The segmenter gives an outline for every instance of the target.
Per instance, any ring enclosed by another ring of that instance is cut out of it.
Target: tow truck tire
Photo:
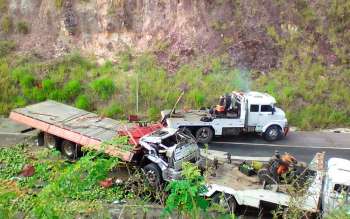
[[[143,168],[144,173],[146,177],[146,179],[150,186],[156,188],[160,186],[162,182],[162,176],[160,168],[155,164],[154,163],[150,163],[146,165]]]
[[[212,197],[212,203],[215,203],[222,207],[223,209],[227,211],[227,213],[234,214],[236,214],[238,209],[238,205],[234,197],[234,196],[225,193],[217,192]]]
[[[267,141],[274,141],[279,139],[282,135],[282,131],[280,127],[276,125],[271,125],[273,126],[268,127],[264,133],[263,134],[264,139]]]
[[[196,134],[195,136],[198,143],[206,144],[210,142],[212,139],[214,134],[212,129],[209,127],[203,127],[199,128],[196,132]]]
[[[44,133],[43,139],[44,141],[44,146],[52,150],[52,149],[56,149],[58,146],[59,142],[59,138],[53,135],[48,133]]]
[[[68,159],[73,161],[77,159],[80,152],[80,146],[73,142],[66,140],[65,139],[62,143],[61,148],[61,153],[68,158]]]

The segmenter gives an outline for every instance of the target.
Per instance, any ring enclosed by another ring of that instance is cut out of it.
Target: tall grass
[[[328,68],[320,62],[307,58],[309,53],[313,48],[304,46],[305,56],[301,57],[303,63],[290,57],[287,53],[283,56],[280,68],[273,70],[270,74],[261,75],[251,83],[248,76],[255,73],[232,68],[228,66],[226,57],[206,58],[195,63],[184,65],[174,74],[169,75],[157,62],[155,57],[151,54],[143,54],[128,61],[128,69],[108,62],[101,66],[96,65],[94,61],[82,57],[77,54],[72,54],[52,62],[48,63],[30,59],[22,59],[14,64],[7,59],[3,59],[1,67],[7,79],[1,81],[3,87],[8,87],[8,91],[14,98],[1,98],[2,109],[0,113],[5,114],[15,107],[48,99],[52,99],[74,105],[79,108],[98,112],[106,116],[116,118],[122,118],[128,114],[136,113],[137,104],[136,97],[138,95],[138,101],[139,114],[146,116],[151,120],[157,120],[159,116],[159,111],[173,106],[181,92],[185,90],[185,95],[179,104],[177,108],[196,108],[205,107],[216,104],[220,95],[249,87],[261,91],[265,91],[276,97],[278,103],[287,113],[290,123],[304,129],[310,129],[334,126],[345,126],[350,124],[349,113],[350,98],[347,74],[348,70],[340,68],[336,69],[337,77],[333,77]],[[290,42],[289,48],[298,49],[296,42]]]

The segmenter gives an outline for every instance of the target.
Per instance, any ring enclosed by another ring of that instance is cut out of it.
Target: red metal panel
[[[117,132],[121,135],[128,135],[130,138],[130,143],[135,145],[136,147],[139,143],[139,140],[144,136],[153,132],[163,127],[161,124],[157,123],[158,124],[153,124],[146,126],[141,126],[137,125],[133,127],[129,128],[126,128],[125,130]]]
[[[15,112],[11,112],[10,115],[10,119],[14,120],[15,121],[37,129],[41,130],[45,132],[47,131],[50,125],[44,122],[42,122],[38,120],[25,116]]]
[[[49,129],[46,131],[49,133],[62,138],[66,139],[75,143],[80,144],[80,142],[82,135],[66,129],[52,125],[50,125]]]

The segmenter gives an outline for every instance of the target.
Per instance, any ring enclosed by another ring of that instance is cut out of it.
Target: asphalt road
[[[309,162],[313,157],[316,152],[326,152],[326,158],[335,157],[350,159],[350,133],[317,132],[290,132],[287,136],[280,140],[273,142],[268,142],[264,140],[259,136],[251,135],[247,135],[236,137],[215,138],[213,142],[209,144],[209,149],[228,152],[235,156],[267,157],[271,157],[276,149],[281,153],[287,152],[293,154],[299,161]]]

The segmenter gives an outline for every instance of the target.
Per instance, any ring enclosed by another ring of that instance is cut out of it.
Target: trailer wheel
[[[229,194],[218,192],[213,195],[211,201],[212,199],[212,203],[218,204],[221,207],[226,211],[231,214],[233,214],[237,213],[238,205],[234,197],[235,196],[233,196]]]
[[[268,127],[264,133],[263,136],[265,140],[269,141],[273,141],[277,140],[281,137],[282,133],[282,131],[280,127],[276,125],[271,125],[273,126]]]
[[[214,134],[212,129],[209,127],[203,127],[199,128],[196,132],[196,136],[197,142],[204,144],[205,144],[209,143],[212,139]]]
[[[55,136],[51,134],[47,133],[44,133],[44,146],[52,150],[52,149],[56,149],[57,148],[59,143],[59,139]]]
[[[80,152],[80,146],[75,143],[72,142],[67,140],[64,140],[62,143],[61,149],[61,153],[65,156],[70,160],[75,160],[77,159]]]
[[[154,187],[155,188],[159,187],[162,181],[162,176],[161,171],[157,165],[153,163],[150,163],[143,167],[144,174],[145,172],[146,179],[150,186]]]

